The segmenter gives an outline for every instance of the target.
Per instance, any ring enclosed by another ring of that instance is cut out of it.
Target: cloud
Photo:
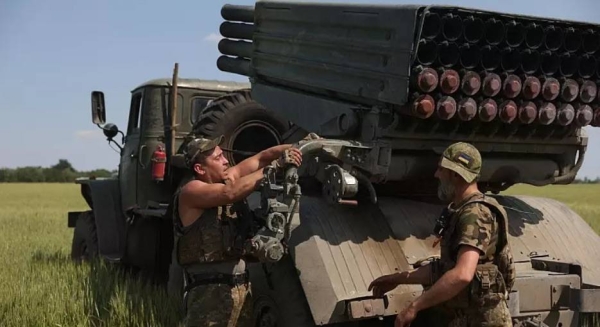
[[[96,140],[101,139],[103,138],[103,134],[101,130],[97,129],[98,130],[80,130],[75,132],[75,136],[77,139],[86,140]]]
[[[204,37],[204,41],[212,42],[217,43],[222,39],[222,36],[218,35],[220,34],[213,33],[211,33]]]

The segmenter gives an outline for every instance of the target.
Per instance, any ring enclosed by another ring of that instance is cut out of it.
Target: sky
[[[90,96],[91,90],[102,90],[105,94],[108,121],[125,128],[131,89],[149,79],[171,77],[174,63],[178,61],[180,77],[241,81],[248,81],[244,76],[219,71],[216,66],[218,56],[219,26],[222,21],[220,10],[225,3],[252,5],[254,1],[245,0],[143,1],[76,1],[9,0],[0,2],[0,109],[2,125],[0,129],[0,167],[37,166],[51,166],[61,158],[68,159],[77,170],[89,170],[99,168],[118,169],[119,155],[109,146],[100,129],[91,122]],[[521,14],[600,23],[600,1],[594,0],[511,0],[495,1],[473,0],[446,0],[443,4],[454,5]],[[578,178],[600,176],[600,128],[586,128],[589,138],[588,151]],[[355,0],[352,2],[403,4],[434,4],[434,2],[389,0]],[[347,2],[333,0],[327,2]]]

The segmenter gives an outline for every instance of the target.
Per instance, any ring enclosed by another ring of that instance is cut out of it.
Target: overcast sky
[[[220,9],[224,3],[251,4],[255,1],[241,0],[222,1],[210,0],[176,1],[82,1],[0,0],[0,107],[2,126],[0,130],[0,167],[12,167],[28,165],[48,166],[56,163],[59,158],[66,158],[79,170],[99,168],[116,169],[119,161],[118,155],[107,144],[100,130],[91,123],[90,93],[93,89],[105,91],[108,121],[125,127],[131,89],[142,82],[154,78],[171,76],[174,62],[179,62],[180,77],[245,81],[245,77],[219,71],[215,66],[218,56],[217,43],[220,38],[218,29],[221,22]],[[600,23],[600,1],[588,0],[570,1],[558,0],[534,1],[514,0],[492,1],[474,0],[454,1],[446,0],[444,4],[450,4],[515,13]],[[587,128],[590,139],[588,153],[579,177],[595,177],[600,175],[600,128]],[[363,1],[373,3],[430,3],[422,1]]]

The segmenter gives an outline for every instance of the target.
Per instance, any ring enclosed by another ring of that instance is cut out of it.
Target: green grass
[[[600,184],[572,184],[570,185],[553,185],[542,187],[535,187],[527,185],[517,185],[502,193],[509,195],[530,195],[550,198],[555,199],[565,204],[577,213],[600,235]]]
[[[117,269],[101,264],[73,264],[70,259],[70,251],[73,229],[68,228],[66,216],[68,210],[86,210],[87,206],[81,197],[77,186],[70,184],[0,184],[0,263],[0,326],[176,326],[182,314],[177,310],[178,301],[168,297],[166,290],[144,284],[133,278],[127,278]]]
[[[117,269],[101,264],[73,264],[69,257],[73,230],[67,227],[66,211],[86,210],[87,206],[79,194],[79,188],[72,184],[0,184],[0,283],[0,326],[177,326],[182,314],[178,310],[178,299],[169,298],[164,290],[144,284],[133,278],[126,278]],[[505,194],[529,194],[554,198],[565,203],[581,215],[596,231],[600,234],[600,185],[571,185],[540,188],[517,186]]]

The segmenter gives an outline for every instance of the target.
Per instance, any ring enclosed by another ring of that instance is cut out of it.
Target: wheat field
[[[0,326],[178,326],[182,315],[178,310],[178,299],[169,298],[165,290],[123,276],[117,269],[101,264],[75,264],[71,262],[69,256],[73,230],[67,227],[67,211],[88,210],[87,205],[81,197],[78,186],[73,184],[0,184],[0,261],[2,265],[0,272]],[[600,185],[575,185],[538,188],[519,186],[509,190],[506,194],[528,194],[554,198],[568,205],[582,216],[596,231],[600,234]]]

